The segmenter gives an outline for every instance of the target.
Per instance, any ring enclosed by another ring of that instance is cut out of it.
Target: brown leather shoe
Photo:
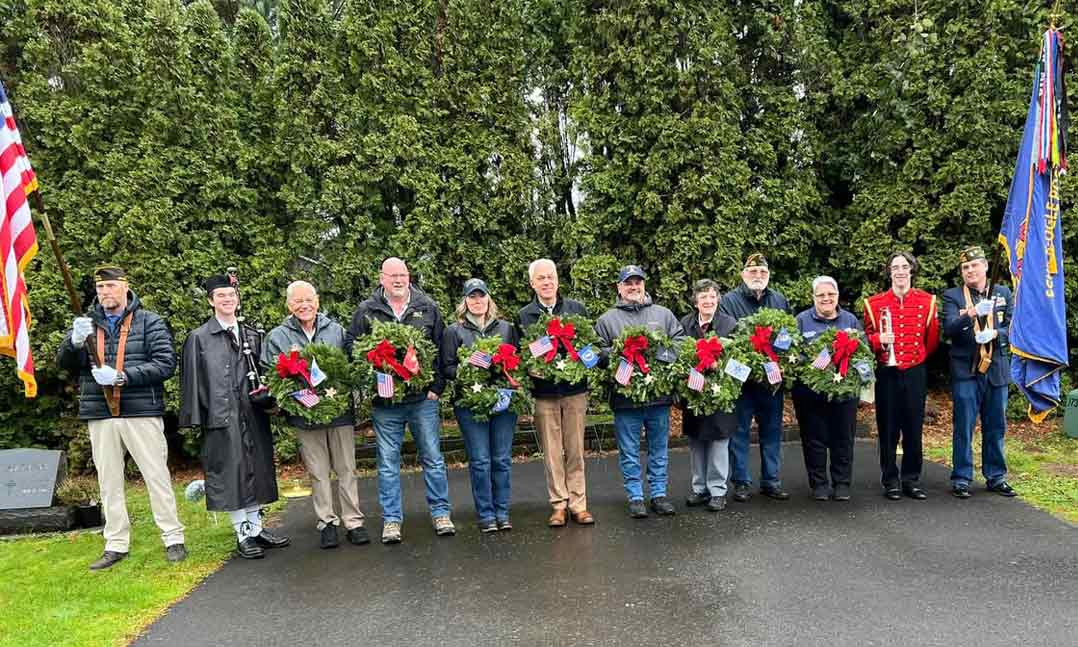
[[[548,525],[551,527],[562,527],[566,525],[567,521],[567,511],[564,509],[554,509],[548,521]]]
[[[595,523],[595,520],[592,514],[586,510],[572,513],[572,519],[576,524],[583,525],[591,525]]]

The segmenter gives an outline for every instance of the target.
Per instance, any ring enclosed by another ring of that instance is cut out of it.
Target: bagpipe
[[[264,409],[272,409],[277,405],[270,393],[266,381],[260,370],[259,361],[256,357],[251,342],[252,335],[257,340],[260,348],[265,335],[265,329],[257,324],[249,324],[244,316],[237,316],[236,320],[239,326],[241,351],[247,369],[246,376],[251,390],[247,393],[252,404]],[[232,285],[239,292],[238,267],[228,267],[226,271]]]

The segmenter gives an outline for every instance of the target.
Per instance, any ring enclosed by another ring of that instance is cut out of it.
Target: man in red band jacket
[[[888,500],[900,500],[903,494],[917,500],[926,499],[926,494],[919,484],[922,467],[922,432],[926,393],[926,359],[937,348],[940,336],[936,296],[912,287],[912,280],[918,270],[915,256],[906,252],[891,254],[883,273],[890,279],[891,289],[865,299],[863,320],[866,334],[877,356],[878,363],[875,397],[882,485]],[[903,449],[901,471],[896,464],[896,450],[900,437]]]

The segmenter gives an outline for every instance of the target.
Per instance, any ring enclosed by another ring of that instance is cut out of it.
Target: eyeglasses
[[[835,298],[839,295],[835,292],[828,292],[826,293],[818,293],[814,294],[814,298],[820,299],[827,298]]]
[[[314,305],[317,301],[317,297],[308,297],[306,298],[294,298],[289,302],[293,305]]]

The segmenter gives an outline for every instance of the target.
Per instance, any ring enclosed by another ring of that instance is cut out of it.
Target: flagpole
[[[60,269],[67,294],[71,311],[77,317],[83,316],[84,312],[68,266],[51,227],[51,223],[47,215],[41,193],[41,186],[38,180],[37,185],[28,197],[32,199],[34,207],[37,211],[41,222],[45,229],[46,236]],[[84,346],[92,366],[97,367],[99,363],[97,355],[96,339],[91,335],[84,342]],[[22,131],[26,133],[26,140],[32,139],[31,131],[18,117],[14,101],[9,97],[8,103],[11,109],[12,117],[20,126]],[[24,150],[27,142],[23,142]]]

